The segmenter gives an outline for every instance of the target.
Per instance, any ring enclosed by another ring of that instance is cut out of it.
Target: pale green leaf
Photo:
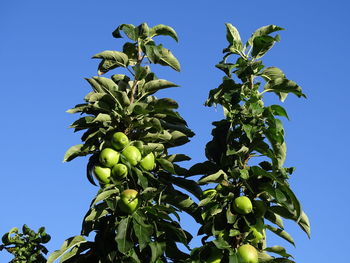
[[[161,35],[168,36],[172,37],[174,40],[178,42],[178,37],[176,32],[172,27],[161,24],[159,24],[150,29],[150,36],[152,37]]]
[[[47,261],[47,263],[51,263],[55,261],[59,258],[65,253],[74,247],[79,245],[79,244],[87,242],[85,238],[82,236],[77,236],[69,238],[65,241],[64,242],[60,249],[53,252],[49,257]]]

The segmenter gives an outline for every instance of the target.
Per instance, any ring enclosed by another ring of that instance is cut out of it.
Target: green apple
[[[132,189],[126,189],[121,193],[119,202],[118,203],[120,210],[128,214],[132,214],[137,208],[139,203],[138,197],[138,193],[136,190]]]
[[[93,171],[95,176],[100,183],[107,184],[110,182],[111,170],[111,169],[107,167],[104,167],[97,165],[95,167],[94,165]]]
[[[113,147],[117,150],[121,150],[125,148],[129,143],[129,140],[127,136],[122,132],[117,132],[112,135],[111,143]]]
[[[250,214],[248,213],[252,212],[253,206],[252,208],[252,203],[248,197],[244,196],[240,196],[240,197],[235,198],[234,203],[233,202],[234,209],[237,213],[245,215],[246,214]]]
[[[115,178],[120,179],[122,179],[126,177],[128,173],[128,170],[126,165],[119,163],[115,165],[114,165],[112,169],[112,174]]]
[[[249,244],[246,244],[241,246],[237,249],[237,253],[242,263],[258,263],[258,255],[257,251],[253,246]]]
[[[129,145],[131,146],[127,146],[122,152],[122,155],[126,158],[129,163],[134,166],[138,164],[141,160],[142,157],[140,151],[135,146]]]
[[[115,164],[119,162],[120,154],[120,153],[110,148],[106,148],[102,150],[99,156],[99,160],[102,165],[107,167],[112,168]]]
[[[141,159],[140,163],[141,167],[148,171],[153,170],[155,166],[155,157],[153,153],[152,152],[148,154],[143,158]]]

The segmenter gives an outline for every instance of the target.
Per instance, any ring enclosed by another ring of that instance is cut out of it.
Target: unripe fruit
[[[241,261],[239,262],[246,263],[258,263],[258,255],[257,251],[254,247],[249,244],[246,244],[241,246],[237,249],[237,253],[240,258]]]
[[[116,151],[110,148],[106,148],[102,150],[99,156],[99,160],[102,165],[107,167],[112,168],[115,164],[119,162],[119,160],[120,154]]]
[[[234,205],[234,209],[237,213],[245,215],[246,214],[250,214],[248,213],[252,212],[252,204],[249,198],[245,196],[240,196],[235,199],[233,205]]]
[[[127,146],[122,152],[122,154],[127,160],[130,164],[134,166],[138,164],[138,162],[140,162],[142,157],[140,152],[137,147],[130,145],[132,146]]]
[[[150,153],[143,158],[141,159],[140,163],[141,167],[148,171],[153,170],[155,165],[155,157],[153,153],[152,152]]]
[[[121,150],[125,148],[129,143],[129,140],[127,136],[122,132],[117,132],[112,135],[111,143],[113,147],[117,150]]]
[[[114,165],[112,169],[112,174],[115,178],[120,179],[122,179],[126,177],[128,173],[128,170],[126,165],[120,163],[115,165]]]
[[[131,214],[137,209],[139,201],[137,197],[138,193],[136,190],[132,189],[127,189],[122,192],[119,200],[118,205],[121,210],[122,211],[128,214]]]
[[[95,165],[93,171],[95,176],[100,183],[107,184],[110,182],[111,169],[107,167],[96,166]]]

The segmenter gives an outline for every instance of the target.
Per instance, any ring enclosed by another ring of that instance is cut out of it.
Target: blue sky
[[[265,65],[280,67],[288,77],[303,87],[308,99],[300,99],[290,96],[284,104],[292,121],[285,122],[288,151],[286,165],[298,167],[290,182],[311,220],[312,236],[310,240],[293,224],[287,224],[287,230],[293,235],[297,245],[296,249],[287,245],[283,240],[269,238],[269,245],[285,245],[290,253],[294,254],[297,262],[343,262],[344,251],[348,250],[348,219],[350,215],[348,187],[350,174],[347,168],[349,141],[349,108],[348,67],[349,55],[347,48],[350,38],[349,2],[344,0],[324,1],[216,1],[140,1],[44,0],[23,1],[12,0],[0,2],[0,27],[1,121],[0,138],[1,182],[0,186],[1,210],[0,235],[14,226],[21,226],[25,223],[35,229],[45,225],[53,240],[47,245],[50,251],[57,249],[66,238],[79,234],[82,220],[91,200],[98,189],[90,184],[84,176],[87,158],[81,158],[69,163],[62,163],[64,153],[72,145],[80,143],[80,136],[67,128],[77,117],[64,112],[69,108],[81,102],[90,88],[83,78],[95,75],[98,62],[90,59],[92,55],[107,49],[120,50],[123,41],[112,38],[111,33],[119,24],[126,23],[139,24],[146,21],[151,27],[157,24],[171,25],[177,32],[181,41],[177,43],[167,38],[160,39],[178,57],[183,70],[179,73],[166,68],[154,67],[159,76],[181,85],[181,88],[163,91],[160,95],[176,99],[180,105],[180,111],[196,135],[190,143],[178,150],[193,157],[191,164],[204,159],[204,145],[210,138],[211,122],[222,118],[221,111],[203,107],[209,90],[219,86],[222,75],[214,66],[222,57],[221,51],[226,45],[224,22],[230,22],[238,28],[245,41],[255,29],[268,24],[275,24],[287,29],[281,33],[281,40],[264,59]],[[184,215],[183,223],[185,228],[194,230],[198,227]],[[5,253],[0,253],[0,261],[5,262],[11,258]],[[195,238],[193,246],[200,242]]]

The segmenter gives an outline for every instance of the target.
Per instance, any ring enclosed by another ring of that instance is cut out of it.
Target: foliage
[[[268,52],[279,39],[278,35],[273,36],[270,34],[283,29],[274,25],[265,26],[255,31],[246,43],[242,43],[238,30],[232,24],[226,24],[228,45],[223,51],[225,57],[215,66],[225,73],[223,80],[219,87],[210,91],[206,106],[222,105],[225,118],[213,123],[212,140],[207,143],[205,150],[207,161],[195,165],[189,169],[190,175],[202,175],[198,183],[207,187],[217,186],[207,195],[203,195],[200,204],[203,223],[199,230],[198,234],[203,236],[203,246],[193,253],[194,262],[204,262],[208,257],[208,251],[213,248],[221,249],[222,262],[238,262],[237,249],[244,244],[252,244],[259,252],[259,262],[294,262],[284,248],[279,246],[267,247],[265,233],[267,229],[294,245],[293,239],[284,229],[282,218],[293,220],[310,236],[310,227],[308,219],[302,209],[299,201],[291,189],[288,180],[295,168],[283,166],[286,156],[286,145],[283,125],[281,117],[288,118],[287,112],[282,106],[277,104],[265,106],[263,100],[265,93],[270,92],[275,93],[283,103],[289,93],[294,94],[299,97],[305,97],[300,87],[294,82],[288,79],[278,67],[265,67],[260,59]],[[234,201],[239,196],[249,197],[253,204],[253,212],[246,214],[236,212]],[[276,253],[280,258],[271,257],[266,252]],[[233,56],[239,57],[234,60]]]
[[[13,255],[15,257],[9,263],[43,263],[47,261],[43,254],[47,254],[48,250],[42,244],[49,242],[51,236],[47,234],[44,227],[39,228],[37,233],[31,229],[27,225],[23,225],[22,229],[22,233],[20,233],[18,228],[13,228],[8,232],[3,235],[2,239],[2,243],[4,243],[0,245],[0,251],[4,249]]]
[[[90,182],[95,184],[92,168],[99,163],[99,155],[102,149],[111,146],[111,136],[117,132],[122,132],[128,137],[130,144],[138,148],[143,157],[153,152],[156,162],[156,168],[150,171],[124,157],[121,150],[121,161],[128,167],[128,175],[124,180],[111,176],[111,184],[102,184],[84,219],[81,234],[65,241],[61,248],[50,255],[49,263],[61,258],[61,262],[85,262],[89,260],[103,262],[181,262],[189,257],[187,253],[179,250],[178,242],[187,247],[192,236],[180,226],[178,211],[185,211],[200,220],[197,204],[179,188],[190,192],[199,198],[202,190],[195,182],[184,177],[188,171],[175,163],[191,159],[183,154],[169,154],[167,149],[185,144],[194,134],[187,126],[186,122],[176,110],[178,106],[177,102],[169,98],[158,98],[153,95],[159,90],[179,86],[164,79],[159,79],[151,69],[151,64],[159,64],[180,71],[180,64],[172,52],[154,41],[155,36],[164,35],[169,36],[178,41],[176,33],[170,26],[158,25],[150,29],[145,22],[137,27],[129,24],[120,25],[113,33],[114,38],[121,38],[124,33],[129,40],[123,45],[122,51],[114,51],[106,50],[92,57],[101,60],[98,67],[98,76],[87,79],[93,90],[85,97],[85,103],[77,105],[67,112],[85,115],[70,125],[76,131],[84,131],[81,138],[83,143],[70,148],[64,157],[64,161],[70,161],[79,156],[91,155],[87,167],[87,176]],[[134,189],[138,192],[139,206],[134,213],[124,213],[119,207],[120,194],[126,189]],[[100,76],[116,68],[126,71],[130,74],[115,74],[108,78]],[[85,239],[94,232],[94,243]]]

